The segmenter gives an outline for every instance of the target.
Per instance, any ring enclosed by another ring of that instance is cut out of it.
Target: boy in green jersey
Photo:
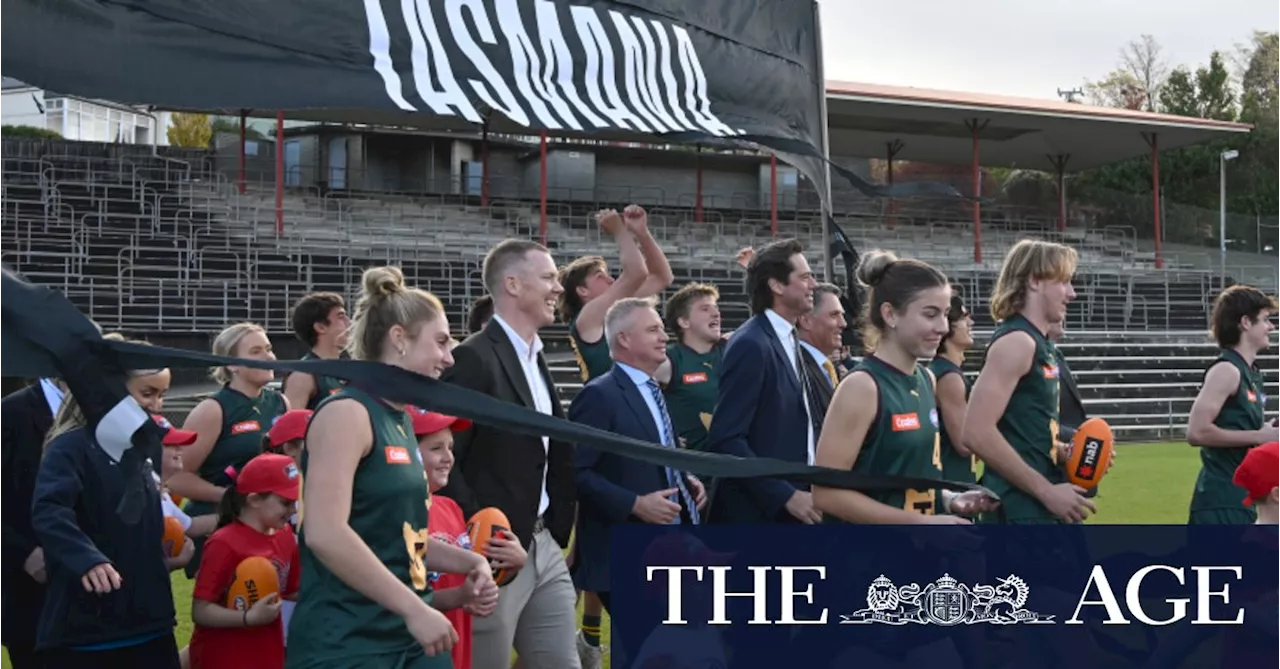
[[[975,453],[985,464],[981,483],[1000,496],[1008,524],[1048,524],[1080,522],[1097,507],[1084,496],[1085,490],[1066,481],[1059,452],[1059,428],[1060,388],[1058,359],[1054,345],[1046,337],[1052,324],[1064,322],[1067,306],[1077,296],[1071,283],[1077,264],[1077,251],[1062,245],[1034,240],[1021,240],[1007,252],[990,301],[991,316],[997,323],[980,373],[972,391],[963,427],[961,443]]]
[[[1252,524],[1256,518],[1254,510],[1239,504],[1246,492],[1232,482],[1232,476],[1250,450],[1259,444],[1278,440],[1275,422],[1265,422],[1264,413],[1266,398],[1262,372],[1257,365],[1257,355],[1267,348],[1273,326],[1270,320],[1277,310],[1276,301],[1252,286],[1236,285],[1226,289],[1215,300],[1211,317],[1211,334],[1221,348],[1220,354],[1207,369],[1201,389],[1190,411],[1187,437],[1190,444],[1200,448],[1201,467],[1191,501],[1189,524]]]
[[[692,282],[677,291],[665,304],[665,319],[668,329],[677,333],[677,341],[667,346],[668,360],[656,371],[655,378],[662,384],[673,424],[683,448],[703,449],[718,394],[719,368],[723,353],[723,342],[721,332],[721,317],[717,303],[719,292],[713,285]]]
[[[335,293],[320,292],[306,295],[295,304],[291,316],[292,326],[296,336],[309,348],[301,360],[333,360],[343,357],[350,323],[342,296]],[[340,379],[297,372],[292,372],[285,377],[282,386],[283,393],[289,400],[291,408],[315,410],[319,403],[342,388],[346,383]]]
[[[647,228],[647,214],[643,208],[634,204],[627,207],[621,216],[612,208],[596,213],[596,220],[601,230],[615,238],[619,248],[622,271],[616,279],[611,276],[605,260],[599,256],[587,256],[579,258],[560,270],[559,280],[564,290],[558,305],[561,318],[569,325],[570,342],[574,350],[584,383],[609,371],[613,365],[604,336],[604,315],[612,305],[622,298],[655,296],[671,284],[673,276],[663,251]]]
[[[872,474],[938,479],[942,474],[941,448],[934,376],[917,360],[931,356],[949,330],[947,315],[951,291],[945,276],[928,264],[877,250],[864,255],[857,270],[858,281],[866,286],[865,341],[874,349],[837,388],[820,433],[815,465]],[[822,512],[824,521],[875,524],[971,524],[963,516],[996,509],[997,502],[979,490],[957,494],[937,489],[863,492],[813,486],[814,505]]]

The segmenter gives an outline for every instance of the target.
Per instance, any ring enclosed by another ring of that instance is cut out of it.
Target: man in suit
[[[589,446],[578,445],[575,455],[576,483],[580,502],[576,585],[584,591],[596,592],[605,610],[611,612],[609,563],[611,527],[624,523],[697,524],[706,499],[704,487],[696,477],[676,470],[599,451]],[[625,298],[613,304],[604,317],[604,337],[614,364],[610,371],[589,382],[575,398],[569,410],[569,420],[675,449],[678,437],[655,374],[666,360],[667,336],[662,319],[647,298]],[[627,650],[626,643],[614,643],[614,663],[621,664],[619,655]]]
[[[45,560],[31,525],[31,508],[36,476],[43,452],[43,441],[68,389],[61,381],[41,378],[38,382],[5,396],[0,402],[0,447],[4,456],[0,471],[3,477],[3,503],[1,508],[3,541],[2,557],[3,629],[2,643],[7,649],[14,669],[42,666],[35,652],[36,626],[44,602]]]
[[[800,317],[813,310],[813,291],[816,284],[799,241],[792,239],[773,242],[756,251],[748,263],[745,285],[753,315],[728,341],[722,362],[717,404],[708,436],[708,451],[744,457],[769,457],[791,462],[812,464],[817,432],[823,417],[811,406],[795,324]],[[821,520],[807,488],[776,479],[723,479],[709,513],[711,522],[748,523],[795,522],[813,524]]]
[[[473,666],[477,669],[504,669],[510,665],[510,650],[514,645],[525,669],[579,669],[580,661],[575,645],[575,592],[561,549],[569,543],[575,512],[572,445],[478,424],[455,436],[456,465],[441,495],[455,499],[467,517],[490,505],[503,511],[528,552],[527,564],[505,588],[493,615],[475,618],[473,630]],[[486,254],[481,275],[495,311],[489,322],[452,350],[455,362],[442,379],[558,418],[564,413],[545,361],[538,330],[554,322],[556,304],[563,290],[557,279],[557,268],[546,248],[529,241],[505,240]]]
[[[812,310],[797,320],[797,328],[800,344],[806,353],[802,358],[809,381],[808,385],[810,405],[818,415],[824,417],[836,387],[843,376],[832,361],[833,357],[839,356],[842,349],[842,333],[847,324],[839,287],[829,283],[819,283],[814,290],[814,305]]]

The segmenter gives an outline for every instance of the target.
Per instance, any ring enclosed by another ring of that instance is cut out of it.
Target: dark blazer
[[[806,463],[808,458],[807,438],[809,425],[800,383],[784,348],[766,314],[760,313],[751,318],[729,338],[721,365],[718,400],[708,436],[708,451],[744,457],[769,457],[795,463]],[[709,522],[748,523],[800,522],[783,508],[796,490],[808,488],[772,478],[719,479],[716,495],[708,511]]]
[[[23,568],[26,559],[39,544],[31,523],[32,498],[41,457],[43,440],[51,425],[53,417],[40,384],[36,383],[0,399],[0,446],[3,456],[0,474],[3,478],[0,528],[2,532],[2,604],[0,614],[5,619],[1,641],[6,645],[29,645],[35,642],[37,624],[43,604],[45,588],[30,577]]]
[[[526,550],[530,543],[540,501],[544,470],[550,504],[544,516],[546,527],[561,546],[568,545],[574,522],[575,498],[572,445],[551,439],[545,453],[541,438],[518,434],[477,423],[467,431],[455,435],[454,449],[456,461],[447,486],[438,493],[456,500],[467,518],[483,507],[496,507],[503,511]],[[441,377],[444,381],[484,393],[495,398],[532,409],[536,407],[514,347],[500,323],[492,319],[483,330],[472,335],[453,349],[454,365]],[[551,397],[553,416],[564,417],[560,399],[543,356],[539,354],[538,365]]]
[[[801,345],[802,359],[809,381],[809,386],[811,390],[811,410],[815,412],[820,425],[825,416],[835,391],[827,371],[816,361],[811,353]]]
[[[612,525],[644,522],[630,512],[638,496],[667,488],[666,472],[661,466],[603,452],[580,443],[575,450],[575,479],[580,502],[575,581],[575,586],[590,592],[610,592],[610,540]],[[574,399],[569,410],[569,420],[660,445],[661,436],[641,392],[625,371],[615,365],[609,372],[589,382]]]

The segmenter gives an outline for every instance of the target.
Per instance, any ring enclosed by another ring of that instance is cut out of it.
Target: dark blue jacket
[[[661,466],[600,451],[587,445],[579,444],[575,451],[575,480],[579,504],[575,585],[589,592],[610,592],[609,572],[611,527],[622,523],[643,522],[631,513],[637,496],[668,488],[665,471]],[[570,405],[568,417],[572,421],[656,444],[662,443],[657,426],[640,390],[626,372],[615,365],[611,371],[587,383]]]
[[[6,396],[0,402],[0,446],[4,455],[0,473],[3,478],[1,511],[2,517],[2,572],[0,578],[2,596],[0,640],[4,645],[34,645],[38,618],[43,605],[45,588],[30,577],[24,569],[25,560],[39,544],[31,524],[31,503],[45,435],[52,422],[52,413],[38,382]]]
[[[153,484],[145,486],[147,497],[141,519],[136,525],[127,525],[116,511],[126,489],[126,474],[98,447],[87,430],[79,429],[65,433],[49,443],[39,469],[32,506],[32,524],[45,553],[49,578],[45,605],[40,619],[37,645],[40,649],[89,645],[172,631],[175,625],[175,612],[169,574],[162,550],[163,522],[159,492]],[[121,588],[103,596],[85,591],[80,578],[94,566],[110,561],[121,577]],[[150,469],[130,475],[151,477]]]
[[[766,314],[762,312],[752,317],[729,338],[720,368],[719,393],[708,436],[708,451],[742,457],[767,457],[800,464],[807,463],[809,420],[800,383],[786,352]],[[770,478],[721,479],[708,511],[709,521],[720,523],[788,523],[799,522],[785,510],[785,504],[798,488],[789,482]]]

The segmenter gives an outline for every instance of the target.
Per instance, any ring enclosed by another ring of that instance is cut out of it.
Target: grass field
[[[1191,492],[1199,466],[1198,452],[1184,443],[1160,443],[1123,445],[1118,447],[1115,463],[1095,499],[1099,512],[1088,522],[1095,524],[1182,524],[1186,522]],[[180,647],[186,644],[192,632],[190,613],[192,583],[178,570],[172,578],[178,622],[176,636]],[[603,636],[608,639],[609,623],[607,615],[603,622]],[[2,664],[4,669],[10,668],[6,652]],[[609,664],[606,655],[605,668]]]

